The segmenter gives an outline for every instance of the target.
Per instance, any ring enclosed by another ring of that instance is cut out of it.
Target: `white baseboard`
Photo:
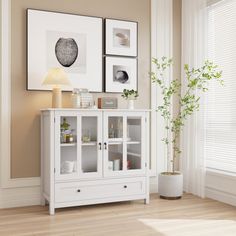
[[[0,189],[0,208],[6,208],[19,207],[36,205],[40,205],[40,187],[38,186],[33,186],[33,187],[13,188]]]
[[[205,190],[206,194],[206,197],[222,202],[232,205],[236,206],[236,195],[214,189],[208,187],[207,186]]]
[[[206,175],[206,189],[205,187],[206,196],[213,199],[232,205],[236,206],[236,190],[235,188],[236,176],[227,174],[228,173],[211,170],[207,170]]]

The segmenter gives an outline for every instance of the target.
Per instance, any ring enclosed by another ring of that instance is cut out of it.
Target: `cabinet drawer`
[[[70,183],[60,183],[56,184],[55,189],[55,202],[59,203],[71,201],[87,200],[92,199],[97,199],[124,196],[145,194],[145,178],[141,177],[137,178],[123,179],[119,179],[100,181],[76,182]]]

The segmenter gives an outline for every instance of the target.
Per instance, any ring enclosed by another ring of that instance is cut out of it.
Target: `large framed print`
[[[137,56],[138,38],[138,22],[120,20],[110,19],[105,19],[105,51],[106,55],[113,55],[126,56],[135,57]]]
[[[119,57],[106,57],[105,60],[105,75],[106,73],[105,80],[105,91],[107,92],[111,92],[122,93],[123,89],[127,89],[131,90],[132,89],[137,90],[137,59],[135,58]]]
[[[86,88],[93,92],[102,92],[103,88],[102,61],[103,51],[102,53],[103,38],[102,34],[103,20],[102,18],[54,12],[30,9],[27,9],[27,90],[51,90],[46,86],[42,85],[42,83],[48,70],[55,67],[62,67],[67,74],[71,84],[71,87],[62,87],[62,90],[66,91],[70,91],[74,88]]]

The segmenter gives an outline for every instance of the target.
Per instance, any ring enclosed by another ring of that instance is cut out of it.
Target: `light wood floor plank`
[[[221,236],[236,236],[236,208],[232,206],[209,199],[201,199],[189,194],[185,194],[181,200],[170,201],[161,199],[155,194],[151,196],[151,201],[149,205],[144,205],[142,201],[127,202],[68,208],[57,210],[55,216],[49,216],[47,207],[38,206],[0,210],[0,236],[62,236],[155,236],[210,236],[214,235]]]

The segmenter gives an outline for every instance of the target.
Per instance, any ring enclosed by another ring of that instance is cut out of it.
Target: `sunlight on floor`
[[[139,221],[146,225],[150,227],[157,232],[162,234],[164,236],[210,236],[214,235],[223,236],[235,236],[236,234],[236,222],[233,220],[211,220],[203,219],[205,220],[197,219],[140,219]]]

